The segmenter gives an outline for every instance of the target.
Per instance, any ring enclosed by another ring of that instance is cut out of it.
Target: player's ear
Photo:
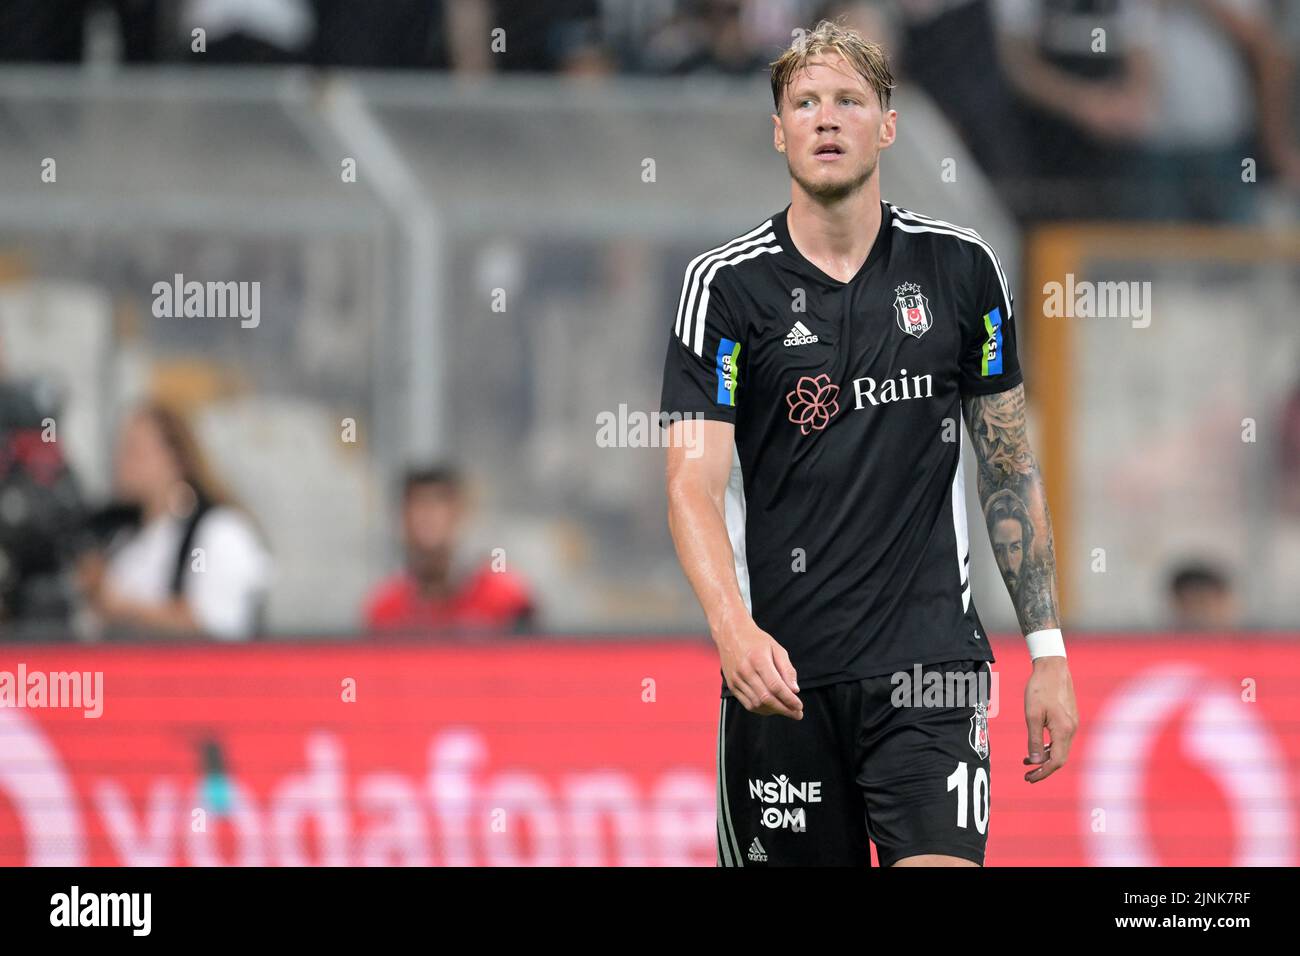
[[[897,110],[889,109],[884,114],[880,130],[879,147],[882,149],[889,147],[896,140],[896,128]]]
[[[779,152],[785,153],[785,146],[784,137],[779,114],[773,112],[772,117],[774,124],[774,148]]]

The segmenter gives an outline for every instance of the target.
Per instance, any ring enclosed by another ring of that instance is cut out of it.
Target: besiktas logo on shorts
[[[981,702],[975,705],[974,712],[970,718],[971,726],[969,737],[969,742],[972,748],[981,759],[988,757],[989,751],[989,736],[987,716],[987,705]]]
[[[763,809],[760,818],[762,825],[770,829],[789,829],[793,832],[803,832],[807,829],[806,810],[804,806],[782,809],[797,803],[809,804],[821,802],[821,781],[792,782],[786,774],[773,774],[771,780],[749,779],[750,796],[761,803],[770,805]]]

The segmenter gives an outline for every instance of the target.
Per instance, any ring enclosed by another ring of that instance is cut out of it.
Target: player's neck
[[[830,204],[824,203],[811,196],[796,183],[793,187],[791,205],[787,215],[786,227],[799,253],[829,275],[846,282],[857,273],[867,258],[878,234],[882,221],[878,178],[874,176],[851,196]]]

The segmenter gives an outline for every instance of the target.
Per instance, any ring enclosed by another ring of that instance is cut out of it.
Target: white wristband
[[[1058,628],[1035,631],[1025,637],[1029,652],[1032,660],[1049,656],[1066,657],[1062,631]]]

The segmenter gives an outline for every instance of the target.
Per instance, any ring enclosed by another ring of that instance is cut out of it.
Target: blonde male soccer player
[[[1025,691],[1029,783],[1041,782],[1065,764],[1078,719],[1058,618],[1051,528],[1038,467],[1026,438],[1025,405],[1009,285],[994,250],[975,232],[882,202],[878,161],[895,139],[897,115],[889,106],[893,79],[882,49],[848,28],[823,21],[772,64],[774,147],[786,157],[792,181],[791,204],[744,234],[693,259],[686,270],[664,372],[662,408],[670,416],[667,479],[670,524],[680,561],[705,611],[724,677],[718,744],[718,858],[721,865],[867,864],[873,839],[882,865],[982,865],[989,824],[989,746],[984,701],[895,695],[898,674],[970,688],[994,659],[972,600],[958,415],[964,416],[978,460],[978,492],[1008,559],[999,561],[1034,663]],[[678,431],[699,428],[699,448]]]

